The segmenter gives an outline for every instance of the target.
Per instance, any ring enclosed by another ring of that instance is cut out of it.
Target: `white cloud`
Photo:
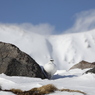
[[[46,35],[53,34],[55,30],[55,27],[49,24],[44,23],[46,24],[41,24],[35,25],[28,23],[25,23],[18,25],[19,27],[24,29],[30,32],[38,33],[39,34]]]
[[[63,33],[67,33],[80,32],[84,32],[92,29],[95,28],[95,9],[87,11],[85,11],[75,14],[75,18],[76,17],[74,25],[70,28],[65,31],[61,32]],[[1,23],[1,25],[4,24],[2,25],[16,26],[21,29],[24,30],[31,32],[32,32],[44,35],[58,34],[56,30],[55,31],[55,27],[49,24],[45,23],[35,25],[30,23],[15,24],[5,24]]]
[[[13,23],[9,24],[11,23],[0,23],[0,25],[2,25],[8,27],[13,28],[13,27],[17,29],[23,30],[27,32],[32,32],[43,35],[50,35],[55,33],[55,27],[51,25],[46,23],[34,25],[30,23],[20,23],[22,24]]]
[[[74,25],[69,29],[65,31],[65,33],[78,32],[82,32],[90,30],[94,28],[95,28],[95,9],[87,11],[80,12],[82,13],[78,13],[74,16],[76,16],[76,19]]]

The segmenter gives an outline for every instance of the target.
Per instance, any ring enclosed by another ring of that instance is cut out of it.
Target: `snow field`
[[[61,88],[75,90],[79,90],[84,92],[88,94],[86,95],[94,95],[95,93],[95,75],[93,74],[86,74],[82,75],[87,69],[85,70],[75,69],[73,70],[68,71],[62,70],[58,70],[51,80],[45,79],[43,80],[39,78],[34,78],[24,77],[20,77],[14,76],[10,77],[3,74],[0,74],[0,84],[3,90],[4,89],[8,89],[8,90],[13,88],[18,89],[22,89],[20,90],[26,91],[31,89],[35,87],[40,87],[44,85],[51,84],[55,85],[58,89],[63,89]],[[54,93],[48,94],[51,95],[60,95],[58,94],[63,95],[83,95],[83,94],[76,92],[63,92],[57,91]],[[3,94],[0,94],[1,95],[11,95],[9,92],[9,94],[6,92],[8,94],[5,94],[5,92],[0,92],[1,93]]]
[[[19,89],[23,90],[23,91],[32,89],[32,88],[36,87],[40,87],[47,84],[53,84],[58,88],[60,89],[65,88],[75,90],[79,90],[84,92],[88,94],[86,95],[94,95],[95,93],[95,75],[93,74],[83,74],[86,70],[75,69],[73,70],[68,71],[69,68],[82,60],[84,60],[90,62],[95,62],[95,29],[86,32],[80,33],[67,34],[55,35],[42,35],[27,31],[18,27],[14,25],[0,25],[0,41],[1,41],[14,44],[18,47],[23,51],[27,53],[34,59],[35,59],[38,64],[43,66],[52,58],[53,58],[58,70],[57,71],[52,80],[45,79],[43,80],[39,78],[35,78],[23,77],[17,76],[19,77],[14,76],[10,77],[3,74],[0,74],[0,85],[2,88],[3,89],[13,89],[11,88]],[[61,92],[57,91],[48,95],[82,95],[81,93],[77,93],[73,92],[74,93],[65,92]],[[13,93],[5,92],[0,91],[0,95],[14,95]]]

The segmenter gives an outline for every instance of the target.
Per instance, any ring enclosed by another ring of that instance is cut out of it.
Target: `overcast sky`
[[[50,29],[49,30],[45,32],[47,32],[49,31],[54,33],[55,34],[63,33],[68,32],[79,32],[94,28],[95,26],[95,0],[0,0],[0,23],[7,24],[5,23],[12,24],[17,24],[26,28],[26,27],[30,29],[31,26],[34,30],[36,28],[44,30],[45,29]],[[45,28],[43,29],[41,28]]]

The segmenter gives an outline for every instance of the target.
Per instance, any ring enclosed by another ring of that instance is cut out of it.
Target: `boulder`
[[[70,70],[73,69],[79,68],[80,69],[93,68],[95,67],[95,62],[91,63],[84,61],[79,62],[78,64],[76,64],[70,68]]]
[[[0,42],[0,74],[3,73],[10,76],[23,76],[32,77],[43,78],[41,79],[47,78],[45,72],[43,72],[41,68],[36,62],[36,61],[27,54],[21,51],[19,48],[12,44],[8,43]]]

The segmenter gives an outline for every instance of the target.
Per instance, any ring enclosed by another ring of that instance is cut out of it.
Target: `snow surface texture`
[[[94,62],[95,60],[95,29],[94,29],[90,31],[81,33],[77,33],[61,35],[43,35],[37,34],[31,31],[27,31],[14,25],[5,25],[1,24],[0,27],[0,41],[6,42],[14,44],[20,48],[23,51],[27,53],[36,60],[38,64],[43,66],[51,59],[49,58],[53,58],[56,65],[59,70],[62,69],[68,70],[70,67],[79,62],[82,60],[88,61],[90,62]]]
[[[87,93],[87,95],[94,95],[95,93],[95,74],[87,74],[81,75],[88,69],[83,70],[77,69],[75,69],[73,70],[68,71],[64,70],[58,70],[51,80],[45,79],[43,80],[39,78],[35,78],[23,77],[18,77],[14,76],[10,77],[3,74],[0,74],[0,87],[1,85],[2,89],[6,89],[8,90],[13,88],[18,89],[20,89],[24,91],[27,90],[29,90],[35,87],[40,87],[44,85],[51,84],[55,85],[58,89],[63,89],[61,88],[75,90],[79,90],[83,92]],[[63,92],[57,91],[48,95],[83,95],[83,94],[76,92]],[[0,95],[14,95],[13,93],[5,92],[0,91]]]
[[[0,74],[0,85],[2,88],[3,89],[12,89],[12,88],[24,90],[29,90],[35,87],[40,87],[47,84],[53,84],[58,88],[60,89],[65,88],[75,90],[80,90],[86,93],[88,94],[86,95],[94,95],[95,93],[95,75],[93,74],[87,74],[81,75],[87,70],[73,69],[75,70],[65,71],[67,70],[72,66],[82,60],[85,60],[91,62],[95,61],[95,29],[87,32],[70,34],[60,35],[50,35],[46,36],[37,34],[29,31],[24,30],[16,26],[8,25],[0,25],[0,41],[6,42],[14,44],[20,48],[23,51],[27,53],[37,61],[38,63],[39,64],[43,66],[52,58],[54,59],[54,62],[59,70],[58,69],[56,73],[53,77],[52,80],[48,80],[48,79],[43,80],[39,78],[18,77],[10,77],[3,74]],[[50,95],[81,95],[83,94],[77,93],[61,92],[57,91],[57,92],[49,94]],[[14,95],[13,93],[5,92],[0,91],[0,95]]]

